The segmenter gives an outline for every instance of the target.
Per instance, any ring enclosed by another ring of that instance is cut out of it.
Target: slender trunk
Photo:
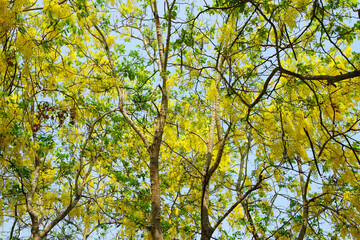
[[[210,239],[213,231],[209,219],[209,183],[210,177],[209,170],[213,154],[214,143],[215,125],[216,120],[215,117],[215,108],[216,110],[215,104],[213,104],[209,134],[206,159],[205,164],[202,170],[202,188],[201,211],[201,240],[205,240]]]
[[[31,187],[26,194],[24,190],[23,192],[25,194],[27,211],[30,217],[31,221],[31,240],[40,239],[39,234],[40,234],[39,227],[40,223],[39,222],[39,217],[37,213],[33,207],[33,199],[36,191],[38,187],[38,184],[40,176],[40,158],[39,156],[36,152],[35,155],[33,163],[34,165],[34,169],[31,183]],[[30,122],[31,126],[34,126],[35,112],[35,108],[34,104],[31,104],[30,113],[31,111]],[[33,142],[36,143],[37,139],[36,130],[33,129],[32,138],[33,136]],[[30,93],[28,93],[28,96],[30,96]]]
[[[151,199],[152,203],[151,212],[151,235],[153,240],[162,240],[163,238],[161,228],[161,193],[160,189],[159,168],[159,156],[161,145],[165,124],[168,106],[168,95],[166,89],[166,79],[167,78],[163,77],[163,85],[161,107],[159,116],[157,120],[157,124],[152,144],[149,149],[150,159],[150,170],[151,192]]]
[[[11,229],[9,240],[13,239],[13,236],[17,221],[18,221],[17,206],[17,202],[14,207],[15,208],[14,211],[15,219]]]
[[[202,195],[203,193],[201,204],[201,240],[210,240],[211,237],[213,232],[213,228],[211,226],[209,219],[209,213],[208,215],[209,209],[209,186],[207,176],[204,176],[202,179],[203,184],[202,189]]]
[[[301,159],[297,158],[296,158],[298,166],[299,172],[300,182],[302,194],[303,206],[303,216],[302,225],[297,239],[299,240],[303,240],[306,234],[307,227],[308,223],[309,213],[309,205],[307,199],[307,190],[310,177],[311,173],[311,170],[310,172],[306,182],[305,181],[304,177],[304,173],[302,169],[302,163]]]
[[[153,0],[150,5],[153,13],[156,27],[156,33],[158,44],[159,61],[157,63],[162,80],[162,95],[160,111],[156,124],[156,128],[153,139],[153,142],[148,150],[150,155],[150,170],[151,192],[152,207],[151,208],[151,235],[153,240],[162,240],[163,238],[161,227],[161,197],[159,173],[159,156],[167,114],[168,106],[167,77],[166,77],[169,44],[171,33],[171,16],[167,19],[168,27],[166,41],[165,39],[166,45],[164,45],[161,23],[157,8],[157,2]],[[171,6],[167,5],[169,12],[171,12],[175,2],[174,0]]]
[[[220,96],[216,95],[214,100],[213,105],[211,112],[211,120],[209,128],[209,134],[207,148],[207,153],[205,163],[202,170],[202,187],[201,210],[201,240],[210,240],[215,228],[211,226],[209,218],[209,193],[210,179],[212,175],[216,170],[220,163],[222,155],[224,144],[220,120],[219,107],[219,97]],[[211,167],[215,142],[215,127],[217,130],[218,141],[220,142],[219,147],[218,155],[215,160],[215,161]],[[224,70],[224,58],[221,58],[220,61],[220,73],[217,74],[216,82],[217,88],[219,83],[221,76]]]
[[[160,189],[159,170],[159,154],[160,146],[156,146],[156,148],[152,150],[150,158],[150,169],[151,191],[151,199],[152,203],[151,208],[151,231],[152,239],[156,240],[161,239],[163,239],[162,235],[161,226],[161,193]]]

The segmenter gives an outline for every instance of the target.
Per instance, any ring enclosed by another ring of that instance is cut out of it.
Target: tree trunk
[[[209,186],[207,176],[204,176],[202,180],[203,184],[202,191],[203,197],[202,195],[201,208],[201,240],[210,240],[211,236],[212,236],[213,230],[209,221],[209,213],[208,215],[209,209]]]
[[[155,146],[152,150],[150,154],[150,169],[151,191],[151,235],[153,240],[162,240],[163,238],[161,228],[161,193],[160,189],[159,170],[159,154],[160,146]]]
[[[161,197],[159,173],[159,156],[167,114],[168,104],[167,81],[166,70],[167,72],[168,47],[171,34],[171,16],[167,17],[168,31],[166,40],[167,44],[166,48],[163,41],[162,28],[157,8],[157,4],[156,0],[152,0],[150,5],[153,13],[156,27],[156,33],[158,44],[159,61],[157,63],[162,81],[162,95],[160,111],[157,119],[156,128],[153,139],[153,142],[148,150],[150,155],[150,170],[151,192],[152,207],[151,208],[151,235],[153,240],[162,240],[163,238],[161,227]],[[171,9],[168,9],[170,13],[175,3],[175,0],[172,5]]]

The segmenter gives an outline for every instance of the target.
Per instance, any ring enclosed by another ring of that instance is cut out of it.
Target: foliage
[[[236,239],[240,238],[267,239],[356,239],[360,238],[359,172],[360,70],[358,45],[360,34],[359,5],[357,1],[309,0],[283,1],[229,1],[217,0],[213,2],[117,0],[76,0],[31,2],[26,0],[1,1],[0,10],[0,44],[2,48],[0,60],[0,130],[1,222],[6,238],[57,239],[213,239]]]

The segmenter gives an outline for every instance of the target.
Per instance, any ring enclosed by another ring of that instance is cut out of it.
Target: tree
[[[69,48],[63,52],[64,43],[62,37],[66,36],[72,23],[58,17],[60,13],[69,16],[72,8],[67,4],[59,6],[53,2],[43,8],[25,2],[15,1],[4,6],[4,24],[1,30],[2,52],[1,130],[2,219],[13,223],[8,232],[10,239],[18,237],[23,230],[30,232],[31,239],[42,239],[51,234],[55,226],[67,216],[79,216],[79,208],[92,198],[86,192],[100,174],[93,178],[94,166],[99,166],[105,157],[113,156],[106,148],[110,146],[106,139],[109,131],[105,117],[111,113],[107,109],[105,98],[101,103],[93,101],[97,95],[79,95],[86,84],[86,76],[91,69],[78,68],[80,61],[76,60],[76,51]],[[85,215],[84,221],[86,227],[89,216]],[[39,9],[43,14],[38,14]]]
[[[1,62],[1,136],[2,214],[5,224],[13,224],[7,236],[14,238],[31,230],[31,239],[41,239],[47,236],[62,239],[72,236],[86,239],[95,233],[128,238],[175,239],[200,238],[205,240],[214,238],[235,239],[245,235],[255,239],[310,239],[358,238],[360,232],[357,226],[360,205],[356,200],[359,193],[359,141],[357,136],[359,117],[359,53],[354,46],[359,40],[360,23],[356,12],[359,7],[357,1],[217,1],[204,3],[183,1],[73,1],[30,3],[17,0],[3,5],[1,36],[2,53]]]

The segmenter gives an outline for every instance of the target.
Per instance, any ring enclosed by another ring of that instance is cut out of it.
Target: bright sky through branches
[[[360,235],[359,174],[360,163],[359,120],[360,32],[359,3],[351,0],[243,1],[236,0],[194,1],[87,0],[41,1],[14,0],[0,2],[0,42],[1,46],[0,69],[0,188],[0,217],[4,238],[57,239],[199,239],[358,239]]]

